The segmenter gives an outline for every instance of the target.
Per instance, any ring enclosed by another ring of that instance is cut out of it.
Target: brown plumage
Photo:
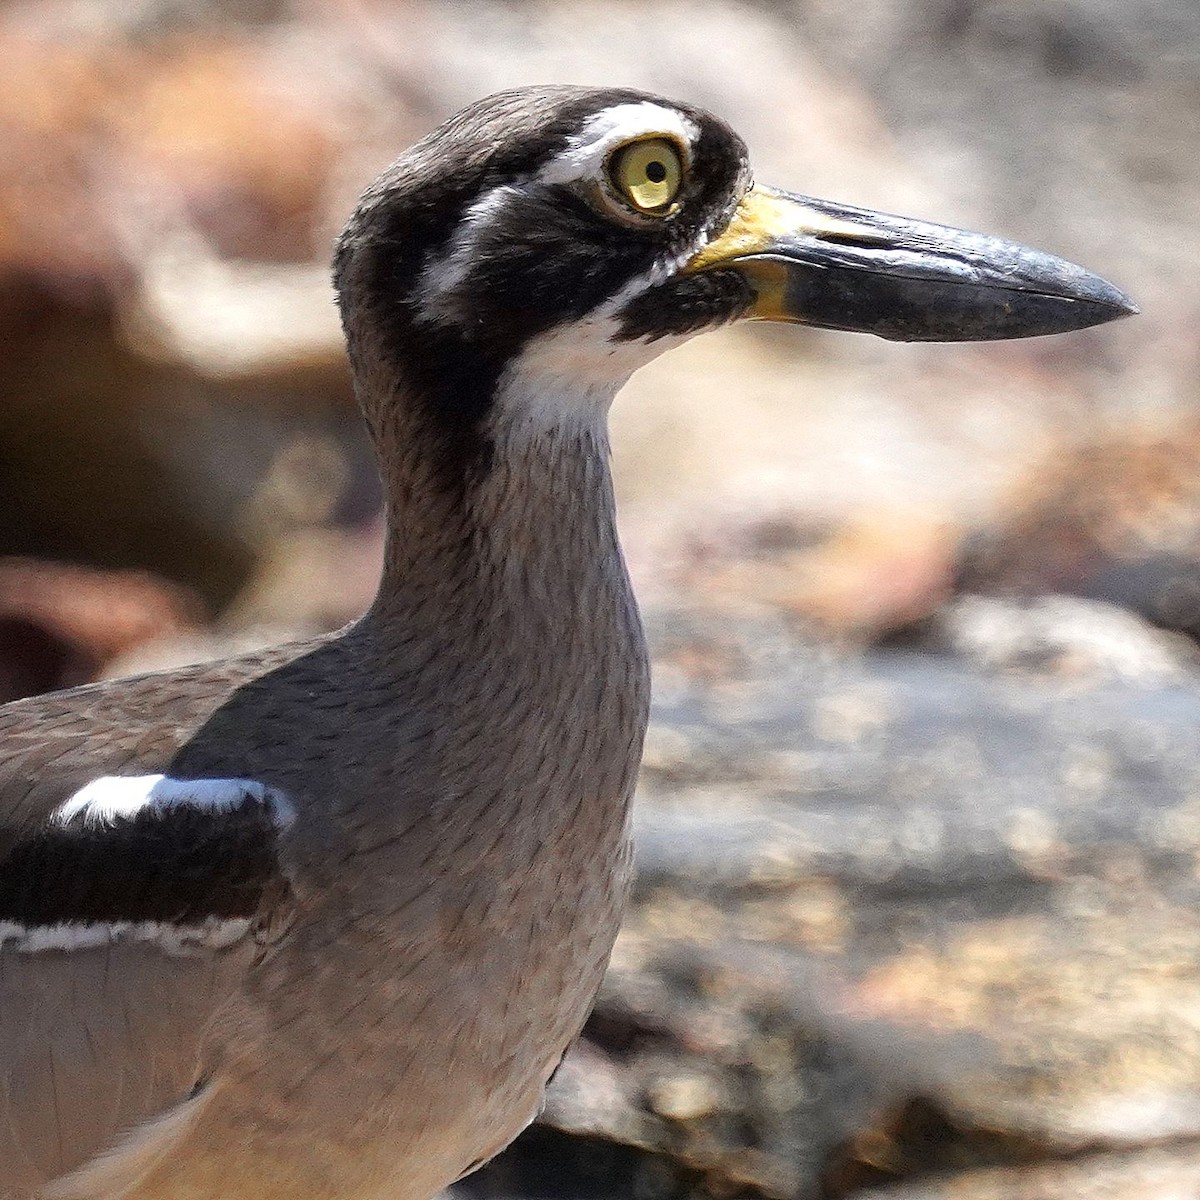
[[[245,657],[50,695],[0,708],[0,1198],[424,1200],[508,1142],[536,1113],[546,1081],[586,1017],[614,940],[629,880],[628,811],[648,712],[647,654],[615,531],[605,420],[609,403],[633,369],[684,337],[746,315],[924,336],[994,336],[1076,327],[1127,311],[1119,292],[1067,264],[992,240],[751,188],[742,142],[721,122],[697,110],[631,92],[546,87],[476,104],[404,156],[366,195],[339,244],[335,274],[358,392],[380,456],[389,510],[384,576],[371,611],[338,635]],[[619,151],[645,142],[649,167],[637,177]]]

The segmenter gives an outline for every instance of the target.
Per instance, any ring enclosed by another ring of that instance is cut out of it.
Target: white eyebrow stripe
[[[241,778],[211,778],[184,780],[161,774],[136,776],[99,777],[79,789],[54,811],[50,820],[55,826],[80,821],[86,825],[105,825],[132,818],[144,811],[163,811],[178,807],[190,807],[217,813],[229,812],[249,800],[271,808],[275,822],[281,826],[289,824],[295,816],[292,806],[282,794],[257,780]]]
[[[612,106],[599,112],[588,121],[581,132],[570,139],[566,148],[540,170],[536,178],[538,182],[546,184],[563,184],[587,178],[597,178],[603,170],[605,160],[613,148],[631,140],[658,134],[675,138],[687,151],[691,150],[699,136],[699,129],[693,122],[673,109],[649,101]]]
[[[441,315],[441,298],[451,294],[462,282],[475,260],[474,254],[481,233],[491,225],[496,213],[500,211],[509,197],[519,189],[514,184],[506,183],[495,187],[485,193],[469,208],[445,251],[426,263],[415,290],[421,316],[427,319]]]

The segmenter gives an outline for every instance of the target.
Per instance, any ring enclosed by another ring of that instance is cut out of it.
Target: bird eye
[[[683,165],[680,150],[673,141],[662,137],[653,137],[621,146],[613,154],[608,167],[612,183],[623,198],[639,212],[651,215],[665,215],[676,198],[683,181]]]

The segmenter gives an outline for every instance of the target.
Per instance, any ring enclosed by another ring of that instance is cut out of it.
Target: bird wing
[[[117,1195],[170,1147],[202,1107],[205,1090],[205,1036],[215,1014],[234,995],[259,952],[256,931],[278,928],[291,896],[276,851],[277,835],[289,816],[287,800],[248,773],[240,778],[236,753],[227,778],[209,766],[196,773],[213,777],[176,779],[170,773],[181,752],[237,694],[304,651],[297,648],[56,693],[0,707],[0,1197]]]

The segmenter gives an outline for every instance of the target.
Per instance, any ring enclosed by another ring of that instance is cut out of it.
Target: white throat
[[[607,416],[613,400],[634,372],[662,353],[690,339],[686,336],[665,337],[654,340],[621,340],[619,322],[613,317],[599,312],[579,322],[550,331],[531,340],[503,374],[498,385],[488,431],[496,439],[540,437],[557,432],[568,437],[579,434],[607,436]]]

